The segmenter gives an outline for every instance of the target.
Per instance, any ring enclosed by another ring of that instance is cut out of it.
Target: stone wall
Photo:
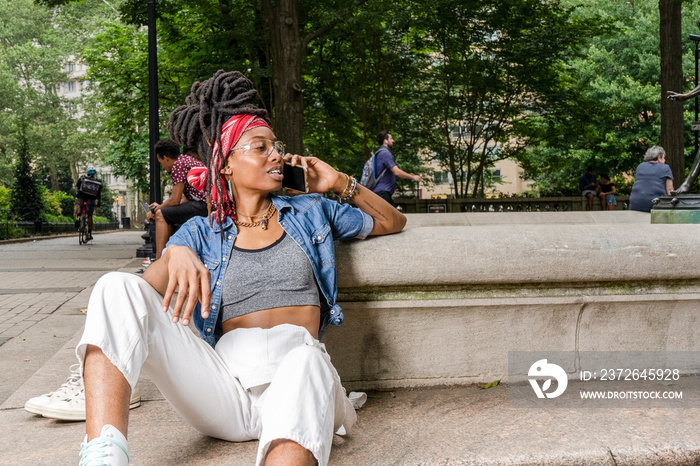
[[[441,214],[410,215],[407,227],[401,234],[338,244],[339,302],[345,313],[345,323],[339,328],[332,327],[323,338],[347,388],[421,386],[506,380],[508,351],[565,351],[700,350],[700,225],[651,225],[649,213],[614,212]]]
[[[436,199],[394,198],[398,209],[405,213],[432,213],[439,212],[443,213],[508,212],[562,212],[585,211],[587,207],[587,200],[581,196],[573,196],[571,197],[548,197],[544,198],[524,197],[509,197],[488,199],[484,198]],[[616,195],[617,205],[616,210],[628,210],[629,196]],[[602,210],[598,199],[594,199],[593,210]]]

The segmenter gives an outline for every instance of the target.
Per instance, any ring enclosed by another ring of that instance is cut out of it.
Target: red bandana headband
[[[232,117],[222,126],[221,145],[221,151],[217,140],[214,145],[208,171],[215,176],[219,176],[221,181],[223,198],[220,203],[218,192],[215,188],[215,183],[212,183],[211,200],[215,210],[217,222],[221,224],[225,216],[233,216],[235,221],[235,206],[233,198],[228,191],[226,179],[220,172],[224,167],[231,150],[237,143],[245,131],[253,128],[262,126],[270,128],[269,124],[261,117],[249,114],[240,114]],[[187,179],[191,186],[201,191],[205,191],[207,175],[207,169],[201,167],[191,169],[188,173]]]

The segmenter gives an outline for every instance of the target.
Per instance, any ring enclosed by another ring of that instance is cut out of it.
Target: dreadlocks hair
[[[210,199],[212,190],[216,190],[219,199],[223,200],[223,188],[220,176],[216,176],[226,163],[226,154],[221,154],[217,168],[210,166],[214,144],[218,141],[218,146],[222,148],[222,126],[233,116],[240,114],[251,114],[267,119],[267,110],[257,108],[253,103],[257,94],[250,81],[239,71],[226,72],[220,69],[210,78],[202,82],[196,82],[192,85],[190,93],[185,100],[186,104],[175,109],[168,120],[168,130],[172,139],[185,146],[195,149],[200,156],[202,161],[209,170],[207,176],[207,193],[209,212],[211,219],[211,204]]]

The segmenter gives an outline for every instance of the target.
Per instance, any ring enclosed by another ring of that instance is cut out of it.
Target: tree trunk
[[[274,113],[272,117],[274,129],[277,137],[285,143],[289,152],[303,155],[303,117],[302,80],[302,64],[303,58],[302,41],[299,36],[298,13],[298,0],[281,0],[271,1],[267,0],[262,2],[262,10],[270,30],[273,91],[273,103]]]
[[[661,131],[660,144],[666,152],[666,163],[670,166],[674,179],[674,186],[678,187],[685,177],[684,130],[683,107],[667,99],[667,91],[683,92],[681,26],[681,2],[677,0],[659,0],[660,21],[661,89]]]

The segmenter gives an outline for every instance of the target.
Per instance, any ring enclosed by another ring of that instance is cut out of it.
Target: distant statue
[[[696,155],[696,156],[691,169],[686,179],[679,188],[670,194],[685,194],[689,193],[691,188],[695,183],[700,173],[700,149]],[[695,97],[700,95],[700,86],[699,86],[685,94],[678,93],[671,91],[668,92],[668,99],[677,102],[684,102]],[[698,25],[700,28],[700,19]]]

